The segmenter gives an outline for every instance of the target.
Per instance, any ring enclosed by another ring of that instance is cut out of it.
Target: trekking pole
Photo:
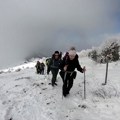
[[[84,99],[86,99],[86,81],[85,70],[84,73]]]

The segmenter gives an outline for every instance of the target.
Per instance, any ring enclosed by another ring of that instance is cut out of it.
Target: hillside
[[[57,81],[58,85],[53,88],[50,84],[49,86],[51,75],[37,75],[34,68],[35,62],[27,63],[26,64],[3,71],[0,75],[0,120],[119,120],[120,118],[120,82],[119,78],[120,78],[119,70],[120,72],[120,62],[114,62],[109,64],[108,83],[105,87],[100,84],[104,83],[105,75],[105,64],[97,64],[88,58],[86,57],[81,57],[80,60],[81,66],[86,66],[87,72],[86,70],[87,92],[87,98],[85,101],[83,98],[83,87],[84,75],[78,72],[77,77],[74,81],[74,85],[70,92],[70,95],[67,97],[62,99],[62,81],[59,75]]]

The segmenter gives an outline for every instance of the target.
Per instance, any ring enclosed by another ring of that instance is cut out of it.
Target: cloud
[[[92,46],[92,44],[95,44],[99,41],[93,39],[103,34],[107,33],[112,32],[117,25],[116,18],[114,15],[120,12],[119,0],[111,0],[107,1],[103,0],[33,0],[0,0],[0,54],[2,59],[0,61],[0,67],[10,65],[18,62],[23,60],[30,55],[39,53],[43,56],[50,56],[54,50],[59,49],[57,50],[65,51],[71,46],[76,46],[78,50],[84,49]]]

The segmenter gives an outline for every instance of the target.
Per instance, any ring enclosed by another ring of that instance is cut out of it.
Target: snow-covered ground
[[[27,63],[23,65],[10,69],[2,71],[0,75],[0,120],[120,120],[120,62],[111,63],[109,64],[108,83],[105,87],[100,84],[104,83],[105,75],[105,64],[97,64],[88,58],[86,57],[81,57],[80,62],[82,66],[86,66],[87,70],[86,72],[87,90],[87,98],[85,101],[83,98],[83,87],[84,75],[78,72],[77,77],[74,81],[74,85],[70,92],[70,95],[62,99],[62,81],[59,75],[57,81],[58,85],[53,88],[50,84],[51,75],[47,76],[48,75],[37,75],[34,67],[36,62]]]

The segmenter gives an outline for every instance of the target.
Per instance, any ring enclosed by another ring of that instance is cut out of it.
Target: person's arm
[[[48,75],[50,71],[50,67],[48,67],[47,69],[47,73]]]
[[[63,70],[63,66],[64,66],[63,60],[60,60],[60,62],[59,69],[62,70]]]
[[[68,59],[67,61],[64,57],[63,60],[62,60],[60,69],[64,71],[68,70],[67,69],[68,63]]]
[[[79,63],[78,59],[76,62],[76,64],[77,70],[81,72],[82,74],[84,71],[84,70]]]

